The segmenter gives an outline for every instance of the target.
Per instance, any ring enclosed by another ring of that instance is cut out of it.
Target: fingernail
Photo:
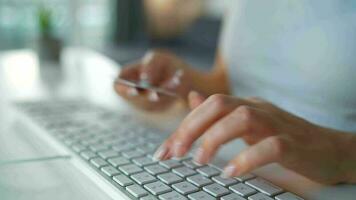
[[[157,92],[150,92],[148,96],[148,100],[152,102],[158,102],[159,101],[159,97]]]
[[[168,152],[168,148],[167,148],[164,146],[160,146],[154,154],[153,158],[156,160],[162,160],[164,157]]]
[[[177,86],[181,83],[180,77],[176,76],[174,76],[171,81],[172,83],[173,84]]]
[[[140,80],[143,81],[147,81],[148,79],[148,74],[143,72],[144,73],[140,73]]]
[[[173,89],[174,88],[175,88],[180,85],[181,81],[179,77],[173,76],[175,77],[172,77],[168,84],[168,87]]]
[[[154,55],[155,54],[151,51],[150,51],[146,53],[142,59],[141,63],[145,65],[149,63],[152,59]]]
[[[175,142],[173,148],[173,153],[175,157],[179,158],[184,156],[185,151],[184,146],[182,142]]]
[[[205,164],[209,162],[209,160],[203,148],[201,148],[197,149],[197,150],[194,157],[194,161],[200,164]]]
[[[184,73],[183,69],[179,69],[175,72],[175,76],[180,77],[181,77],[185,74]]]
[[[236,171],[236,167],[235,166],[230,164],[229,166],[228,164],[228,166],[224,168],[223,173],[222,172],[221,177],[225,178],[229,178],[233,177]]]
[[[189,94],[191,98],[196,98],[200,96],[198,92],[193,90],[192,91],[191,90]]]
[[[138,96],[138,94],[139,94],[137,89],[135,88],[129,88],[127,91],[127,95],[130,96]]]

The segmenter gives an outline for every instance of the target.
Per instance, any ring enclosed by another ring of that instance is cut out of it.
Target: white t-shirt
[[[234,4],[229,11],[224,26],[220,47],[229,67],[230,81],[235,95],[242,96],[260,96],[293,113],[318,124],[343,130],[356,131],[356,0],[235,0]]]

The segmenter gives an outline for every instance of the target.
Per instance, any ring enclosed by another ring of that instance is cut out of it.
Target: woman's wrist
[[[355,155],[356,149],[356,135],[350,133],[335,131],[335,139],[338,151],[339,161],[340,182],[352,183],[356,183],[356,153]]]
[[[215,70],[207,72],[199,70],[193,69],[189,69],[188,73],[190,74],[192,83],[192,88],[206,95],[209,95],[217,93],[225,94],[229,94],[229,86],[228,81],[226,76],[220,72],[215,71]]]

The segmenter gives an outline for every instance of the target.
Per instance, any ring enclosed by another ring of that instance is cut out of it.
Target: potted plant
[[[39,36],[37,44],[37,48],[40,60],[42,61],[49,62],[59,62],[60,53],[62,45],[62,44],[61,40],[55,37],[53,27],[54,26],[53,19],[52,11],[47,7],[43,6],[45,5],[40,5],[38,9],[37,15],[39,32]]]

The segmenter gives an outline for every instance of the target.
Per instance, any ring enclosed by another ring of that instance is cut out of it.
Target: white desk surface
[[[59,96],[66,97],[78,96],[87,98],[95,102],[120,109],[128,109],[127,105],[115,95],[112,89],[112,81],[117,72],[118,66],[113,62],[93,52],[74,48],[64,50],[60,68],[55,66],[38,66],[38,62],[34,53],[28,50],[7,52],[0,55],[0,160],[56,155],[59,154],[42,141],[36,140],[31,137],[31,132],[17,125],[16,119],[11,116],[11,112],[7,103],[14,99],[22,99]],[[72,199],[83,200],[93,199],[97,200],[110,199],[98,186],[70,164],[67,160],[55,160],[57,161],[11,165],[0,167],[0,200],[14,200],[27,199],[40,200],[44,199],[63,200]],[[308,199],[315,200],[356,200],[356,185],[349,184],[332,186],[320,185],[283,168],[277,165],[269,165],[254,172],[277,184]],[[234,141],[221,149],[214,163],[221,167],[238,152],[246,146],[240,141]],[[160,120],[170,115],[170,119],[165,121],[165,129],[172,130],[183,116],[184,110],[177,115],[176,110],[160,115],[155,114],[153,119]],[[172,112],[176,114],[172,117]],[[26,73],[22,73],[24,69]]]

